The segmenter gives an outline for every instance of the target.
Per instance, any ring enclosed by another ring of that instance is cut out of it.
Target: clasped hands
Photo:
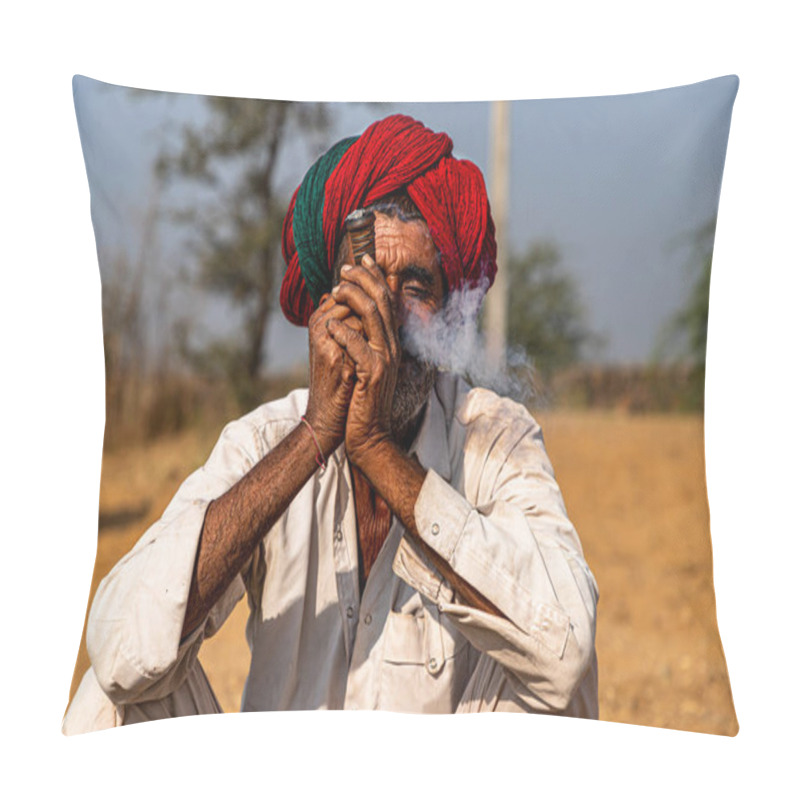
[[[309,322],[310,368],[309,402],[306,417],[316,433],[326,459],[344,439],[348,459],[367,474],[372,458],[386,445],[391,443],[391,410],[401,356],[395,311],[390,290],[382,271],[370,256],[365,256],[360,266],[346,265],[342,267],[340,281],[330,294],[325,294]]]

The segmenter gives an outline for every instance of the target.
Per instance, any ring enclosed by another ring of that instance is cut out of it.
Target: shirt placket
[[[379,707],[379,700],[384,628],[397,582],[391,568],[397,546],[403,532],[402,524],[393,516],[390,530],[367,580],[361,603],[348,678],[345,700],[345,709],[370,709]]]
[[[332,535],[333,541],[333,557],[336,576],[336,583],[348,668],[352,658],[353,648],[358,622],[360,603],[358,583],[357,534],[353,493],[350,485],[346,461],[342,460],[339,475],[339,497],[334,514]]]

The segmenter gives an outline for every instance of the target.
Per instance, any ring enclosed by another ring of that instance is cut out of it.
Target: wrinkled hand
[[[343,441],[347,416],[354,385],[355,365],[345,351],[328,333],[327,326],[333,320],[349,330],[360,328],[348,306],[336,303],[330,295],[326,294],[322,298],[318,307],[309,320],[309,357],[310,361],[309,398],[305,416],[316,434],[325,457],[329,456]]]
[[[370,458],[383,443],[391,441],[391,411],[400,360],[400,350],[394,308],[389,288],[382,272],[369,256],[365,256],[360,267],[349,265],[342,268],[341,281],[332,292],[337,304],[346,307],[361,320],[363,335],[348,325],[338,316],[331,316],[326,323],[330,335],[337,345],[344,349],[355,365],[355,382],[346,421],[345,442],[348,458],[357,466],[363,468]]]

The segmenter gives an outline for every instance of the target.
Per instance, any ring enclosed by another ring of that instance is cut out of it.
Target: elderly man
[[[202,641],[214,633],[246,591],[251,611],[246,631],[252,656],[242,710],[361,708],[429,712],[515,710],[597,717],[597,678],[594,642],[597,589],[564,506],[543,445],[540,428],[523,407],[420,360],[403,345],[410,320],[424,329],[454,291],[490,285],[496,271],[494,232],[483,180],[475,165],[452,157],[450,139],[405,116],[391,116],[333,147],[312,167],[294,196],[284,223],[283,252],[288,265],[280,301],[289,320],[309,327],[310,388],[265,405],[226,427],[207,464],[187,479],[163,515],[100,585],[88,619],[87,644],[98,686],[113,704],[117,723],[217,709],[216,702],[196,658]],[[363,206],[375,214],[375,256],[353,264],[342,232],[346,215]]]

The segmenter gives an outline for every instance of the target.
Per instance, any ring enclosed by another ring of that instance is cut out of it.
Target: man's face
[[[445,294],[445,284],[434,244],[426,224],[420,220],[406,222],[378,213],[375,220],[375,240],[376,260],[383,271],[394,300],[397,323],[402,336],[403,326],[412,314],[424,324],[442,307]],[[412,356],[404,347],[398,377],[392,413],[393,431],[400,435],[416,417],[426,401],[432,387],[436,372],[435,367]]]

